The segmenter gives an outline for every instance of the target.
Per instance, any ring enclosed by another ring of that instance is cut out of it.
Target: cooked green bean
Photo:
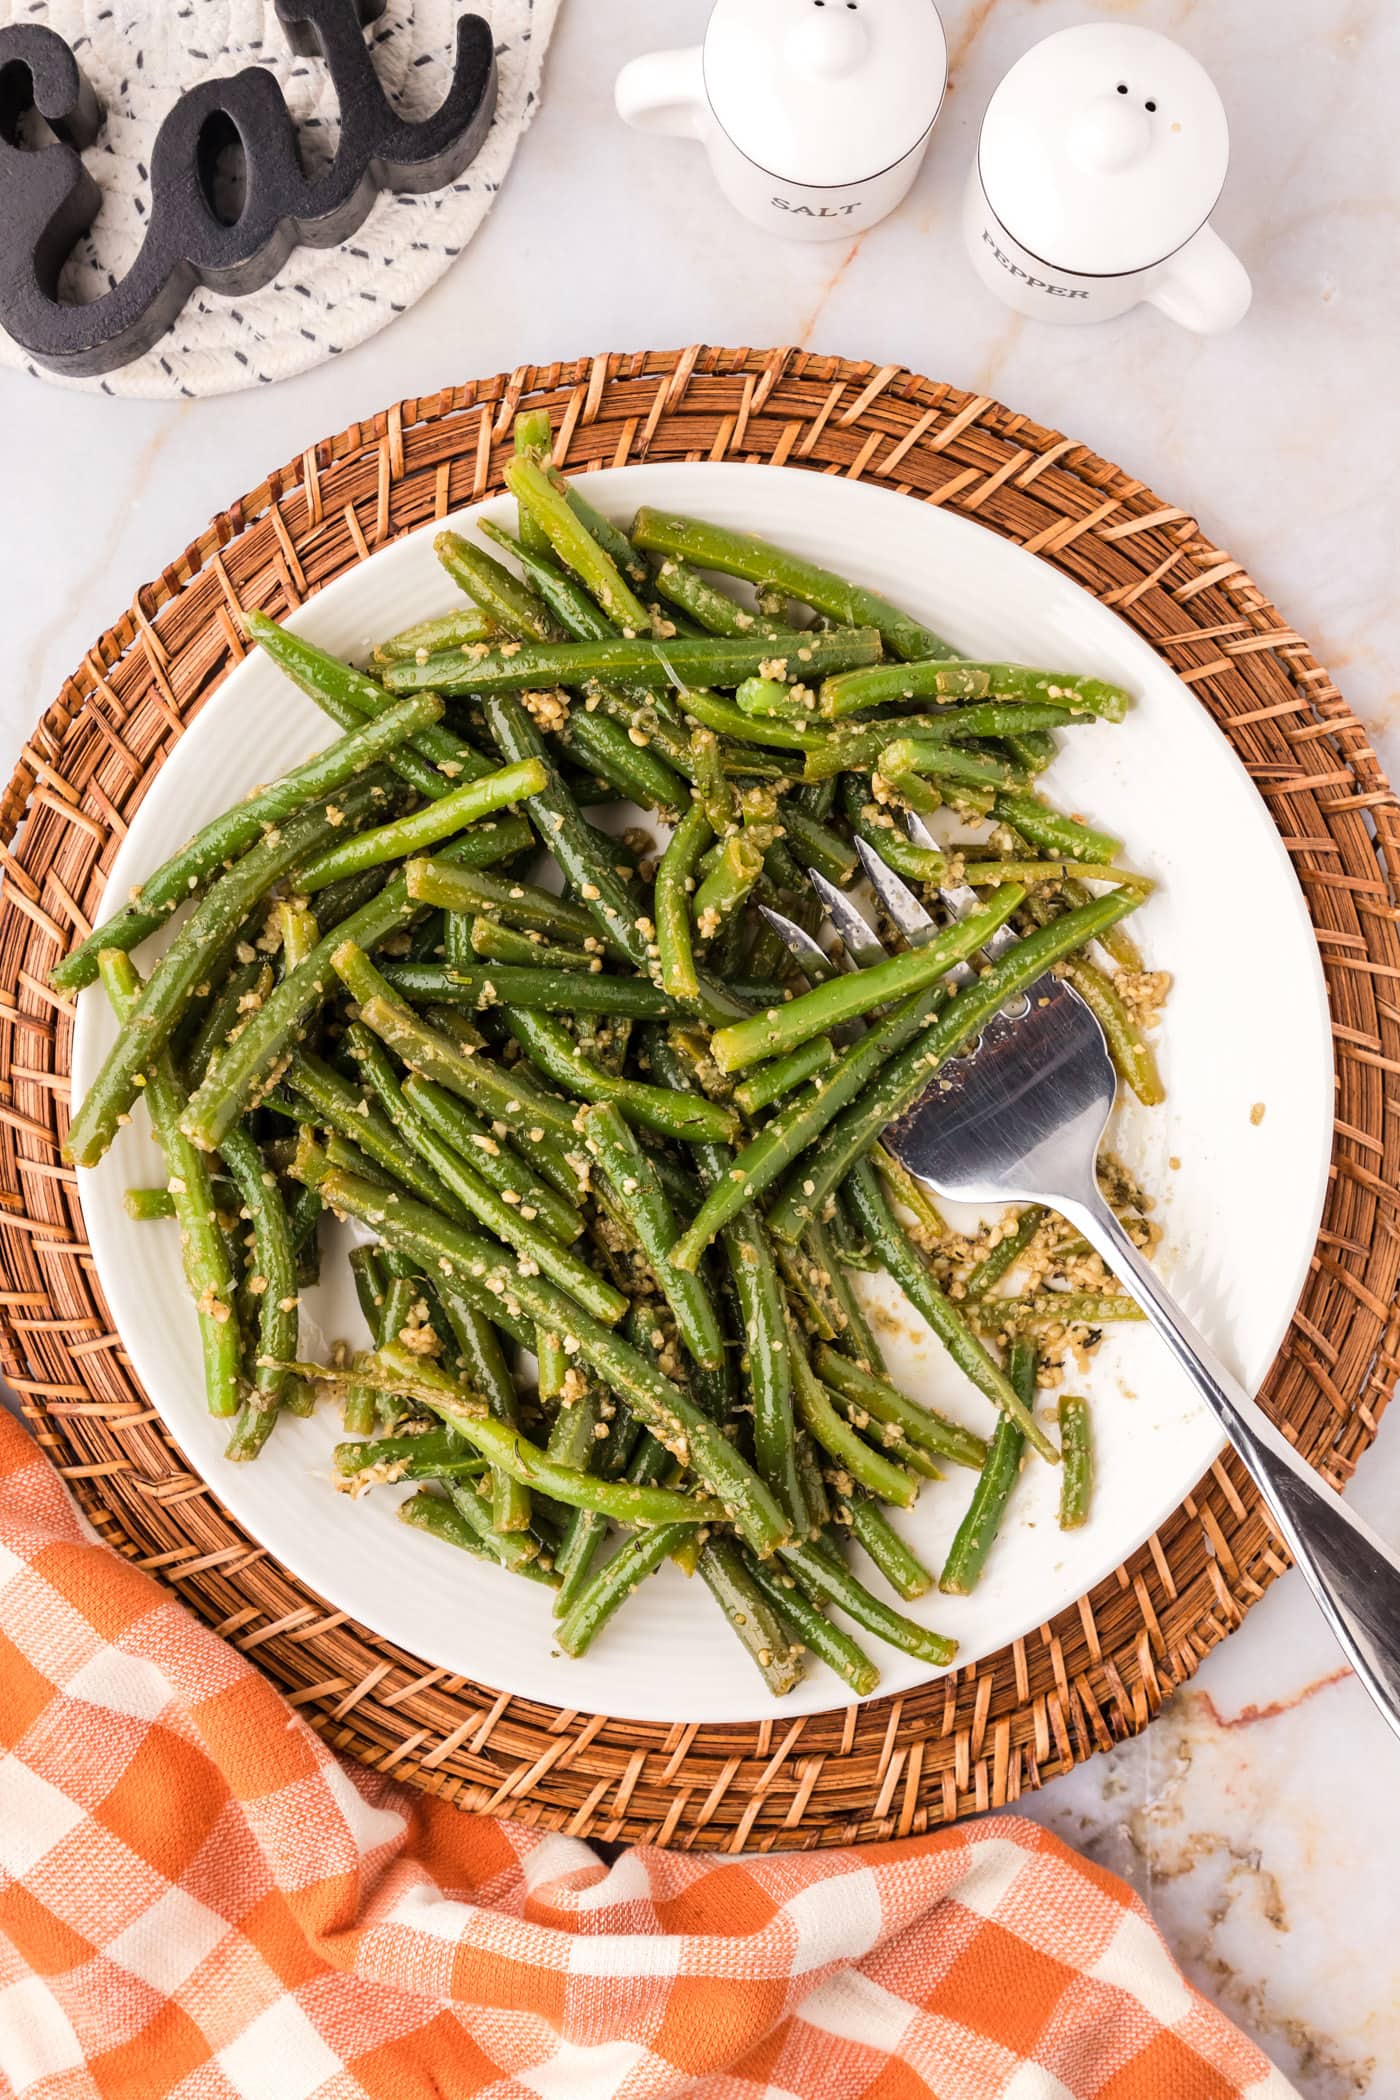
[[[696,927],[703,938],[711,939],[721,923],[737,910],[754,887],[762,871],[763,857],[760,849],[741,833],[734,833],[719,842],[692,899],[692,913]]]
[[[1058,1418],[1061,1436],[1062,1469],[1059,1523],[1062,1530],[1077,1529],[1088,1520],[1093,1486],[1093,1458],[1091,1425],[1088,1402],[1081,1396],[1061,1395],[1058,1402]]]
[[[791,1575],[769,1563],[760,1563],[746,1555],[745,1564],[752,1583],[786,1627],[806,1649],[828,1665],[861,1696],[874,1691],[880,1680],[880,1671],[849,1634],[834,1625],[810,1599]]]
[[[847,1182],[854,1213],[887,1270],[932,1329],[957,1368],[991,1401],[1018,1424],[1039,1456],[1055,1464],[1059,1455],[1000,1367],[988,1353],[959,1310],[934,1280],[933,1275],[888,1208],[873,1169],[863,1160],[853,1168]]]
[[[425,1206],[332,1169],[322,1177],[323,1200],[374,1226],[388,1242],[419,1252],[439,1269],[444,1261],[454,1277],[489,1289],[494,1280],[502,1298],[514,1298],[528,1318],[561,1327],[593,1370],[614,1388],[659,1440],[691,1466],[702,1482],[727,1505],[731,1520],[759,1554],[767,1554],[787,1535],[788,1525],[775,1500],[732,1445],[680,1388],[658,1372],[636,1351],[578,1307],[555,1286],[522,1270],[499,1246],[462,1230]]]
[[[408,896],[419,904],[440,906],[452,911],[494,914],[513,925],[600,947],[597,925],[587,908],[530,883],[490,876],[479,870],[466,870],[440,857],[428,859],[411,859],[403,872]]]
[[[359,1091],[323,1060],[306,1051],[293,1052],[286,1074],[287,1082],[315,1113],[315,1119],[354,1144],[393,1179],[403,1182],[424,1200],[452,1215],[464,1215],[444,1181],[422,1160],[383,1114],[371,1107]]]
[[[804,678],[879,661],[881,637],[869,627],[782,634],[761,638],[684,637],[662,640],[637,638],[561,643],[529,642],[435,654],[425,662],[406,661],[384,667],[384,685],[393,693],[437,691],[450,696],[515,694],[559,685],[577,690],[595,683],[627,683],[659,691],[716,685],[728,687],[774,663],[782,663]]]
[[[796,1685],[802,1674],[802,1661],[789,1639],[783,1618],[778,1616],[751,1571],[752,1564],[732,1539],[722,1536],[709,1539],[700,1553],[697,1570],[775,1697],[781,1697]]]
[[[704,807],[698,802],[692,805],[676,828],[659,865],[655,885],[655,922],[661,984],[667,993],[678,999],[698,998],[699,984],[691,943],[690,904],[697,864],[714,834]]]
[[[507,635],[541,641],[559,640],[562,631],[536,593],[481,548],[451,530],[444,530],[434,537],[434,552],[453,581],[475,602],[496,628]],[[479,644],[472,643],[458,653],[470,655]],[[397,661],[418,661],[416,651],[412,658]]]
[[[904,1601],[914,1601],[934,1588],[934,1577],[895,1530],[878,1502],[867,1496],[856,1496],[851,1503],[851,1529],[853,1535],[890,1585]]]
[[[940,850],[917,844],[896,828],[893,818],[886,809],[868,797],[868,783],[847,778],[842,784],[844,806],[854,834],[868,843],[884,863],[908,881],[940,884],[948,878],[949,860]]]
[[[954,922],[922,946],[867,968],[834,977],[778,1008],[717,1030],[712,1041],[712,1053],[723,1072],[731,1072],[784,1052],[810,1038],[897,999],[905,998],[941,981],[955,964],[976,953],[1022,902],[1025,892],[1009,884],[968,917]]]
[[[646,506],[636,512],[631,535],[633,545],[646,552],[678,557],[700,568],[731,574],[761,586],[775,586],[786,596],[796,598],[831,620],[874,628],[894,655],[903,659],[946,658],[954,653],[937,633],[906,615],[882,597],[754,535]]]
[[[693,1359],[708,1368],[717,1368],[723,1360],[724,1336],[704,1281],[692,1273],[674,1270],[667,1253],[676,1236],[672,1207],[652,1159],[641,1147],[616,1103],[603,1101],[586,1108],[580,1117],[585,1143],[625,1207],[629,1223],[651,1264],[662,1293],[673,1312],[680,1337]]]
[[[231,954],[250,909],[278,881],[334,832],[327,803],[320,802],[299,810],[269,831],[212,886],[155,966],[77,1112],[64,1142],[63,1157],[71,1164],[93,1166],[103,1157],[136,1095],[140,1079],[170,1039],[201,979],[216,973]],[[372,798],[383,793],[372,772],[346,785],[335,821],[357,822],[372,808]]]
[[[1035,1292],[1025,1297],[982,1296],[973,1302],[969,1316],[989,1332],[1003,1334],[1055,1324],[1097,1326],[1110,1322],[1142,1320],[1145,1316],[1133,1297],[1111,1291],[1072,1290]]]
[[[530,759],[471,780],[414,813],[360,834],[324,851],[298,872],[298,887],[310,894],[350,875],[405,858],[458,833],[534,793],[544,785],[547,776],[544,764]]]
[[[212,876],[304,806],[323,799],[376,764],[442,714],[442,702],[431,694],[421,696],[408,709],[396,703],[375,721],[366,723],[208,824],[139,886],[122,911],[100,925],[56,966],[50,979],[57,990],[74,990],[95,981],[99,954],[105,949],[131,950],[165,921],[178,906],[203,889]]]
[[[840,718],[869,708],[925,698],[944,700],[993,696],[1002,701],[1051,703],[1071,714],[1094,715],[1115,722],[1123,720],[1131,704],[1131,696],[1124,688],[1098,679],[1031,669],[1025,666],[949,659],[887,665],[833,676],[824,681],[820,695],[821,713],[828,718]]]
[[[894,1647],[938,1667],[945,1667],[955,1659],[958,1643],[902,1615],[874,1596],[844,1566],[810,1543],[791,1542],[779,1548],[780,1555],[810,1596],[821,1602],[831,1601],[857,1623]]]
[[[831,726],[813,732],[805,749],[804,778],[808,784],[819,784],[844,772],[870,772],[880,765],[881,755],[895,741],[908,737],[944,755],[941,761],[949,773],[981,783],[996,778],[966,761],[973,755],[961,751],[966,740],[1005,736],[1011,711],[997,703],[964,708],[949,707],[942,715],[882,719]],[[1065,710],[1025,707],[1015,709],[1013,718],[1036,728],[1056,728],[1071,720]],[[1005,767],[1003,777],[1009,777],[1013,769]]]
[[[449,952],[447,959],[452,968],[472,968],[478,959],[540,969],[591,972],[601,969],[602,960],[599,954],[551,942],[480,914],[471,916],[448,914],[449,920],[458,919],[466,931],[465,951],[458,957]]]
[[[1061,815],[1032,793],[1014,793],[1003,791],[998,794],[994,808],[997,819],[1013,828],[1042,852],[1083,862],[1104,863],[1113,861],[1121,848],[1121,842],[1108,834],[1089,827],[1076,817]]]
[[[811,1368],[796,1332],[789,1330],[789,1341],[792,1358],[794,1391],[801,1420],[816,1443],[832,1457],[842,1472],[882,1499],[906,1508],[914,1505],[919,1483],[860,1438],[831,1402]]]
[[[482,1558],[497,1559],[489,1524],[489,1513],[483,1503],[479,1525],[460,1505],[421,1490],[400,1505],[397,1513],[400,1520]],[[510,1571],[553,1587],[556,1579],[552,1571],[542,1566],[538,1557],[521,1562]]]
[[[164,1158],[180,1234],[182,1266],[198,1318],[207,1402],[212,1415],[228,1418],[238,1411],[240,1396],[241,1340],[235,1309],[234,1280],[217,1222],[207,1160],[181,1133],[180,1119],[183,1097],[169,1052],[156,1054],[145,1076],[143,1092],[156,1141]],[[125,951],[103,950],[99,965],[103,986],[120,1022],[126,1025],[138,1008],[141,996],[140,978]]]
[[[931,1249],[947,1236],[948,1227],[924,1184],[916,1179],[903,1164],[882,1146],[872,1148],[872,1158],[888,1194],[910,1211],[916,1222],[916,1237]]]
[[[1058,967],[1098,1019],[1117,1070],[1140,1101],[1149,1106],[1158,1105],[1166,1098],[1155,1056],[1139,1024],[1111,978],[1083,956],[1068,957]]]
[[[531,459],[518,455],[505,463],[504,479],[524,514],[528,514],[544,533],[559,559],[580,581],[624,636],[644,636],[652,631],[654,623],[650,611],[635,594],[606,549],[601,546],[545,471]]]
[[[547,1015],[519,1010],[505,1014],[506,1026],[544,1076],[584,1102],[613,1101],[636,1124],[687,1143],[702,1140],[725,1142],[737,1132],[738,1118],[733,1110],[702,1098],[684,1098],[636,1080],[619,1079],[582,1054],[565,1028]]]
[[[1044,1206],[1028,1205],[1021,1213],[1013,1230],[1006,1232],[972,1268],[965,1284],[965,1301],[983,1298],[1001,1278],[1017,1266],[1050,1213]]]
[[[123,1207],[128,1217],[137,1222],[147,1222],[173,1218],[175,1214],[174,1200],[167,1188],[147,1187],[128,1187],[123,1193]]]
[[[606,1623],[645,1579],[694,1533],[694,1525],[664,1525],[629,1540],[576,1597],[557,1621],[555,1637],[559,1646],[567,1655],[582,1656]]]
[[[587,974],[505,964],[481,964],[466,968],[409,963],[387,965],[383,973],[389,986],[414,1003],[439,1002],[481,1012],[507,1007],[561,1014],[599,1013],[650,1019],[678,1016],[680,1009],[661,989],[644,980],[594,972]]]
[[[1025,1439],[1021,1426],[1009,1416],[1002,1419],[993,1435],[987,1460],[975,1486],[969,1507],[951,1544],[938,1587],[945,1594],[968,1595],[980,1577],[1020,1469]],[[1032,1344],[1016,1343],[1011,1352],[1007,1369],[1025,1411],[1033,1406],[1036,1387],[1036,1353]]]
[[[415,623],[401,630],[376,646],[370,660],[377,666],[401,660],[424,658],[439,650],[464,647],[491,636],[495,631],[491,622],[479,608],[471,607]]]
[[[521,1156],[465,1103],[431,1081],[411,1072],[402,1082],[403,1095],[425,1123],[470,1164],[481,1178],[518,1209],[525,1220],[535,1220],[565,1246],[576,1241],[584,1227],[577,1208],[539,1178]]]
[[[219,1151],[253,1229],[253,1270],[247,1285],[256,1302],[257,1326],[256,1366],[252,1380],[255,1404],[274,1411],[282,1402],[287,1380],[277,1364],[296,1355],[298,1324],[298,1293],[296,1265],[286,1208],[275,1175],[266,1171],[259,1148],[244,1125],[227,1133]]]
[[[935,1456],[977,1471],[984,1464],[988,1447],[983,1439],[953,1421],[909,1397],[884,1378],[870,1372],[824,1344],[816,1349],[813,1365],[824,1384],[864,1414],[879,1422],[894,1425],[911,1444]]]
[[[752,1116],[831,1064],[837,1053],[830,1037],[815,1036],[791,1051],[757,1066],[734,1090],[734,1102],[747,1114]]]
[[[557,731],[560,742],[577,762],[611,786],[619,797],[672,817],[689,804],[688,785],[638,730],[635,737],[602,713],[575,708],[567,711]]]

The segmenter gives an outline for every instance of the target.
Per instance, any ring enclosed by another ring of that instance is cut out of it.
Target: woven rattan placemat
[[[280,613],[400,534],[498,489],[516,407],[547,404],[572,468],[656,459],[743,459],[876,481],[969,516],[1058,566],[1146,636],[1224,729],[1271,810],[1304,890],[1329,984],[1337,1075],[1334,1150],[1324,1218],[1305,1294],[1266,1387],[1266,1404],[1308,1457],[1340,1486],[1372,1437],[1397,1375],[1396,1084],[1400,1055],[1397,805],[1360,727],[1325,671],[1235,560],[1210,542],[1191,516],[1075,442],[985,399],[907,372],[787,351],[689,349],[533,367],[404,403],[311,449],[220,514],[93,646],[25,745],[0,813],[0,1354],[37,1434],[107,1543],[160,1578],[264,1668],[335,1748],[468,1807],[591,1835],[720,1848],[818,1846],[901,1835],[998,1805],[1144,1726],[1286,1564],[1234,1457],[1217,1464],[1154,1538],[1074,1608],[987,1660],[915,1692],[792,1722],[669,1728],[538,1706],[428,1667],[326,1606],[248,1538],[184,1461],[135,1381],[93,1272],[74,1175],[58,1158],[67,1118],[71,1015],[45,988],[46,971],[95,915],[105,874],[143,792],[185,726],[242,652],[233,609],[244,601]]]

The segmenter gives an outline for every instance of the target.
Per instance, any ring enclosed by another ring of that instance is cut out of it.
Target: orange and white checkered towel
[[[195,1621],[169,1593],[85,1535],[57,1476],[17,1424],[0,1415],[0,2091],[30,2100],[642,2100],[682,2094],[708,2100],[1286,2100],[1292,2090],[1254,2047],[1186,1984],[1132,1893],[1033,1826],[1010,1816],[864,1850],[721,1861],[639,1848],[606,1868],[584,1843],[466,1814],[339,1763],[246,1660]]]

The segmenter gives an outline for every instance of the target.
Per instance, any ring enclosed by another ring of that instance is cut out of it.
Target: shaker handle
[[[1171,258],[1162,277],[1145,297],[1180,325],[1205,335],[1226,331],[1243,318],[1252,299],[1252,283],[1241,261],[1208,223]]]
[[[619,73],[615,86],[615,105],[623,120],[632,128],[684,137],[700,137],[706,101],[703,77],[702,46],[646,54],[631,61]]]

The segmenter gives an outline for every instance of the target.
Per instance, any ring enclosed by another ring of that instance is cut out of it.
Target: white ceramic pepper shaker
[[[915,178],[942,102],[947,76],[947,46],[934,0],[716,0],[702,47],[649,54],[624,66],[615,86],[618,111],[634,128],[696,138],[704,145],[719,186],[732,205],[758,226],[790,238],[813,240],[850,236],[874,224],[901,200]]]
[[[1060,31],[1033,47],[1007,73],[988,104],[964,203],[964,234],[981,279],[1009,305],[1035,318],[1073,324],[1107,320],[1146,300],[1186,327],[1207,334],[1227,329],[1244,317],[1252,289],[1243,265],[1207,222],[1223,188],[1229,157],[1228,127],[1219,94],[1199,62],[1171,39],[1138,27],[1100,21]]]

